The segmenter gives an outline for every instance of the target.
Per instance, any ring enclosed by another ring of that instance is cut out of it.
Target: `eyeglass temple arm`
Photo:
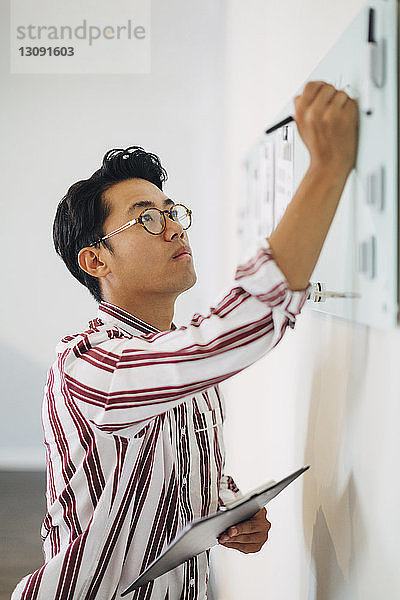
[[[101,241],[110,237],[128,228],[138,222],[138,220],[137,219],[133,219],[117,229],[110,233],[102,237],[99,241]]]

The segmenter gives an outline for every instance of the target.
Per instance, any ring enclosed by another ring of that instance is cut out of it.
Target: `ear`
[[[104,277],[112,271],[101,256],[101,249],[94,247],[86,247],[81,249],[78,255],[78,263],[81,269],[90,275],[97,277]]]

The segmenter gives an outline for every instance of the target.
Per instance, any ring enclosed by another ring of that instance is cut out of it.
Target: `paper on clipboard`
[[[264,484],[251,491],[243,497],[230,503],[224,507],[220,508],[217,513],[196,519],[186,525],[166,548],[124,592],[120,596],[124,596],[152,580],[175,568],[187,560],[217,544],[219,536],[227,529],[233,525],[249,519],[293,481],[310,467],[305,466],[278,482]]]

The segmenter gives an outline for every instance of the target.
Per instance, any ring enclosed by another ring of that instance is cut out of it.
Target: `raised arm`
[[[357,104],[344,93],[323,82],[313,82],[306,85],[302,96],[295,97],[296,121],[300,134],[310,151],[310,167],[280,223],[269,239],[264,241],[252,259],[238,267],[232,287],[224,292],[207,315],[195,314],[189,324],[176,330],[131,338],[111,339],[113,334],[104,327],[87,335],[83,340],[72,341],[65,355],[65,374],[71,397],[91,421],[106,433],[121,431],[132,436],[150,419],[174,407],[185,398],[227,379],[250,365],[263,356],[279,342],[288,324],[293,323],[307,296],[306,289],[334,215],[347,178],[355,163],[358,122]]]
[[[150,419],[174,407],[185,398],[213,386],[244,369],[263,356],[279,342],[288,324],[293,323],[306,298],[307,292],[291,292],[281,272],[277,267],[265,239],[253,258],[237,268],[232,288],[226,290],[205,315],[195,314],[189,324],[171,331],[120,338],[111,325],[106,324],[60,345],[58,349],[63,358],[66,381],[71,397],[85,416],[106,433],[114,433],[119,430],[125,435],[134,435]]]

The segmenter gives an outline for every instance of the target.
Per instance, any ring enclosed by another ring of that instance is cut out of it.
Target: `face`
[[[187,254],[179,258],[172,257],[183,246],[190,247],[186,231],[181,226],[166,215],[166,229],[160,235],[153,235],[146,231],[142,225],[138,223],[106,240],[112,245],[113,254],[101,244],[101,254],[109,270],[106,276],[108,285],[112,286],[113,293],[117,292],[122,296],[133,297],[132,295],[164,294],[175,297],[195,284],[196,278],[192,256]],[[115,184],[104,194],[111,207],[111,212],[104,223],[103,230],[105,235],[111,232],[127,222],[138,217],[147,206],[131,206],[136,203],[149,202],[161,210],[167,210],[173,203],[159,188],[146,180],[138,179],[131,179]]]

